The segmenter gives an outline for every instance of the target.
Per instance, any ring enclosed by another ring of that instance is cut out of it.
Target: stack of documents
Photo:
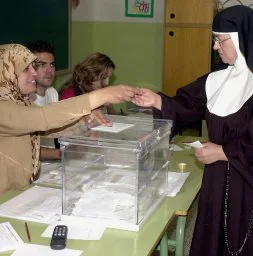
[[[5,222],[0,224],[0,252],[11,251],[15,250],[16,251],[10,255],[15,256],[35,256],[33,255],[40,256],[46,256],[44,255],[51,256],[78,256],[82,254],[82,251],[78,250],[67,249],[56,251],[58,250],[52,250],[49,246],[45,246],[34,244],[30,244],[24,243],[15,230],[9,222]]]
[[[24,245],[18,248],[11,256],[22,256],[26,255],[27,256],[35,256],[33,255],[40,256],[78,256],[82,254],[82,251],[78,250],[69,249],[65,248],[64,250],[54,250],[49,247],[50,246],[45,246],[34,244],[24,244]]]
[[[195,142],[183,143],[183,144],[190,147],[195,148],[202,148],[203,146],[201,142],[199,141],[193,141]]]
[[[92,222],[93,221],[86,222],[86,223],[82,220],[81,222],[77,223],[73,221],[59,221],[53,224],[50,224],[41,236],[43,237],[47,237],[51,238],[53,233],[53,231],[56,225],[64,225],[68,226],[68,239],[87,240],[100,240],[106,228],[106,226],[101,224],[102,223],[96,223],[96,220]]]
[[[183,185],[188,177],[190,173],[188,172],[183,173],[179,172],[168,172],[168,183],[167,196],[174,197],[177,195],[177,194],[181,189]]]
[[[0,223],[0,252],[14,250],[19,247],[23,245],[24,245],[24,243],[12,226],[9,222],[4,222],[6,223]]]
[[[41,164],[40,169],[41,167],[39,179],[34,182],[36,183],[41,183],[48,184],[61,185],[62,183],[62,179],[61,162],[59,161],[43,161],[45,162],[41,162]]]
[[[8,201],[0,205],[0,216],[25,220],[44,223],[52,223],[56,221],[60,218],[61,210],[61,190],[52,188],[44,187],[34,186]]]
[[[101,125],[94,127],[91,128],[91,130],[98,131],[109,132],[114,133],[118,133],[129,128],[134,126],[134,124],[127,124],[114,122],[112,125],[113,126],[107,126]]]

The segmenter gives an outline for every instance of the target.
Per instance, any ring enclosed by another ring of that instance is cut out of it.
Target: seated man
[[[55,77],[55,50],[48,41],[39,40],[31,43],[27,46],[29,50],[37,56],[36,62],[37,74],[36,83],[37,81],[36,88],[36,92],[29,95],[36,105],[41,106],[49,103],[56,102],[59,100],[58,92],[52,87]],[[43,160],[60,159],[60,155],[59,144],[57,139],[41,138],[41,152],[40,156],[42,161]]]

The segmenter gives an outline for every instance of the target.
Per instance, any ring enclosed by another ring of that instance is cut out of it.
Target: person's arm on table
[[[134,96],[136,89],[132,87],[123,85],[119,85],[101,89],[79,96],[62,101],[46,105],[42,107],[19,105],[10,101],[0,101],[0,115],[7,118],[0,118],[0,132],[2,136],[15,135],[22,135],[40,131],[46,131],[59,128],[70,125],[76,122],[86,115],[90,114],[92,110],[97,108],[106,103],[119,103],[125,100],[128,101]],[[6,116],[6,112],[10,114]],[[35,120],[37,121],[30,121]]]
[[[41,147],[40,150],[40,160],[58,160],[56,159],[60,160],[61,158],[61,154],[60,149],[56,148],[51,148]]]

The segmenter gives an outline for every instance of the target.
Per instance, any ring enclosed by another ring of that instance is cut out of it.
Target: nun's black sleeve
[[[162,119],[166,119],[173,120],[173,125],[171,137],[182,131],[184,129],[189,125],[197,121],[201,121],[205,118],[206,106],[206,101],[207,101],[206,97],[205,86],[207,75],[201,77],[194,82],[177,90],[176,96],[172,97],[167,96],[162,93],[158,93],[161,97],[162,101],[162,106],[161,111],[157,110],[158,109],[153,109],[154,118]]]
[[[249,185],[253,190],[253,112],[251,121],[247,124],[247,132],[246,132],[242,135],[241,136],[231,140],[229,142],[225,143],[222,145],[224,153],[228,159],[229,163],[244,179]],[[242,127],[246,125],[246,123],[243,125],[242,123]]]

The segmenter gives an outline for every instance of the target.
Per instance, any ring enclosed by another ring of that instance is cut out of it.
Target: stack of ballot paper
[[[130,124],[120,123],[115,122],[111,125],[113,126],[107,126],[101,125],[94,127],[91,128],[91,130],[98,131],[109,132],[114,133],[118,133],[129,128],[134,126],[134,124]]]
[[[177,194],[181,189],[183,185],[188,177],[190,173],[188,172],[180,173],[182,172],[168,172],[168,183],[167,196],[174,197],[177,195]]]
[[[16,249],[16,251],[10,256],[36,256],[78,256],[82,254],[84,252],[80,250],[67,249],[66,247],[64,250],[54,250],[49,247],[51,246],[45,246],[34,244],[24,244],[24,245]]]
[[[106,226],[96,222],[96,220],[92,221],[87,221],[87,222],[83,220],[81,222],[69,221],[63,221],[61,220],[53,224],[50,224],[41,236],[43,237],[47,237],[51,238],[53,233],[53,231],[56,225],[64,225],[68,226],[68,239],[87,240],[100,240],[106,228]]]
[[[0,216],[38,222],[45,223],[52,223],[56,221],[60,218],[61,212],[61,190],[52,188],[44,187],[34,186],[15,197],[4,203],[0,205]]]
[[[9,222],[4,222],[6,223],[0,223],[0,252],[14,250],[23,245],[24,245],[24,243],[12,226]]]
[[[67,249],[56,251],[58,250],[52,250],[49,246],[45,246],[34,244],[30,244],[24,243],[17,233],[13,227],[9,222],[4,222],[6,223],[0,223],[0,252],[15,251],[10,255],[15,256],[35,256],[33,255],[40,256],[46,256],[44,255],[51,256],[78,256],[82,254],[82,251],[78,250]]]
[[[184,145],[194,148],[202,148],[203,146],[203,144],[199,141],[195,141],[193,142],[187,142],[189,143],[185,142],[183,143]]]
[[[61,185],[62,183],[62,179],[61,162],[59,161],[42,161],[40,167],[40,174],[39,179],[38,179],[33,183],[41,183],[48,184]]]

